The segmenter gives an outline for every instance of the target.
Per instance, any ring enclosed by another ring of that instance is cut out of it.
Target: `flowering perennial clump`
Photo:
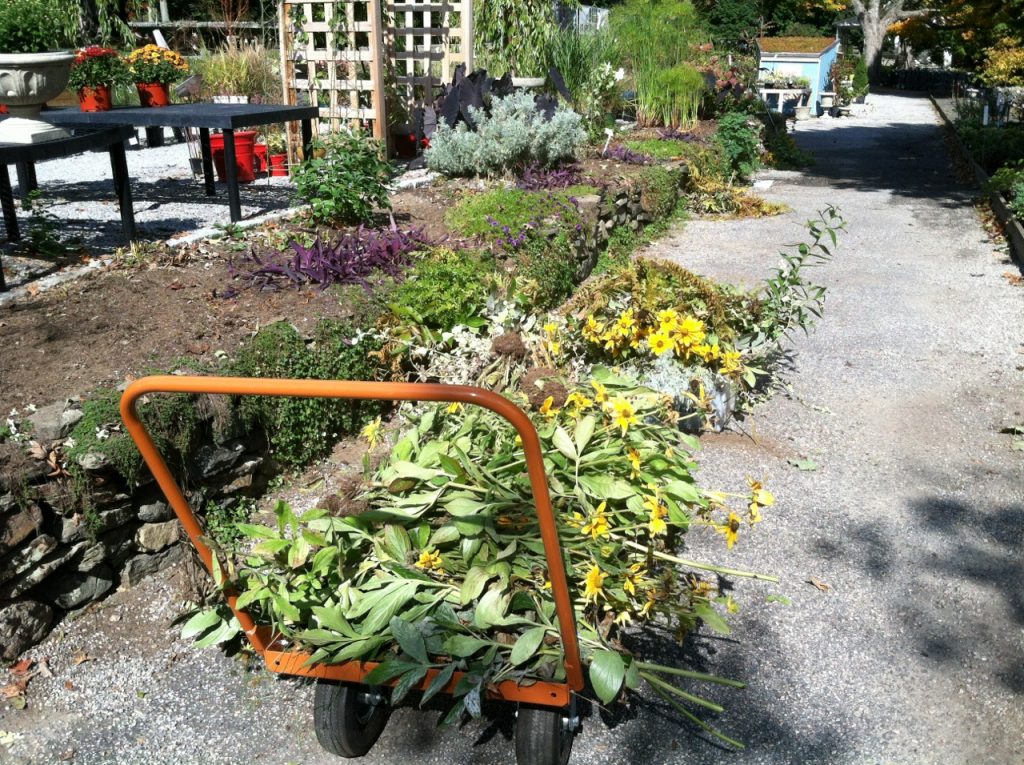
[[[183,78],[189,71],[188,63],[181,55],[174,51],[152,44],[148,44],[131,52],[127,57],[128,66],[135,82],[149,84],[153,83],[170,84]]]

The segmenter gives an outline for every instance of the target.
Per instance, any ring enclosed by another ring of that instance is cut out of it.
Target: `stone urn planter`
[[[75,54],[69,51],[21,54],[0,54],[0,102],[8,107],[9,118],[0,123],[0,142],[31,144],[68,137],[68,132],[39,120],[39,114],[42,106],[62,92],[68,83],[71,64],[75,59]]]

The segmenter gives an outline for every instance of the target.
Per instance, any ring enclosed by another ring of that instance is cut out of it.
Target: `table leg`
[[[21,241],[20,232],[18,227],[17,216],[10,179],[9,171],[6,164],[0,163],[0,204],[6,229],[8,241]]]
[[[312,148],[312,127],[311,120],[307,119],[301,120],[301,128],[303,155],[303,160],[311,158]]]
[[[38,184],[35,171],[34,162],[26,160],[16,163],[16,168],[20,194],[23,199],[27,199],[29,194],[38,189]]]
[[[241,211],[237,172],[237,167],[234,135],[234,131],[226,128],[223,132],[224,140],[224,150],[225,172],[231,222],[237,222],[241,220]]]
[[[212,154],[209,141],[210,135],[208,128],[200,128],[199,132],[202,162],[204,177],[205,191],[207,196],[215,196],[215,191],[213,169]]]
[[[151,148],[162,147],[164,144],[164,128],[162,127],[146,127],[145,129],[147,140],[147,148]]]
[[[136,235],[132,196],[124,146],[123,142],[118,141],[110,146],[109,151],[113,177],[115,193],[118,199],[123,230],[129,244],[134,240]]]

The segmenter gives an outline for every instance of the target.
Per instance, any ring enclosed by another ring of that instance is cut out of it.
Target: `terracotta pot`
[[[94,112],[109,111],[112,107],[111,87],[104,85],[96,87],[84,87],[78,90],[78,94],[80,110],[84,112]]]
[[[273,154],[269,156],[269,165],[271,177],[286,177],[289,175],[287,159],[287,154]]]
[[[234,136],[237,179],[239,183],[248,183],[255,180],[254,167],[254,154],[256,131],[235,131]],[[224,182],[226,178],[226,171],[224,151],[224,138],[222,133],[210,134],[210,145],[213,162],[217,172],[218,180]]]
[[[170,105],[170,97],[168,84],[162,83],[137,83],[136,86],[139,94],[140,102],[143,107],[166,107]]]

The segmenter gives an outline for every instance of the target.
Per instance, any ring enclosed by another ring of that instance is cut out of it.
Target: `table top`
[[[134,129],[127,125],[115,125],[89,130],[77,130],[73,136],[35,144],[0,143],[0,162],[7,164],[25,161],[41,161],[69,156],[91,150],[104,148],[128,140],[134,136]]]
[[[57,125],[132,125],[138,127],[155,127],[160,126],[184,128],[233,129],[261,125],[317,118],[320,110],[314,106],[300,106],[277,104],[230,104],[195,103],[191,104],[176,104],[166,107],[119,107],[103,112],[85,112],[75,109],[58,109],[43,111],[39,118]]]

